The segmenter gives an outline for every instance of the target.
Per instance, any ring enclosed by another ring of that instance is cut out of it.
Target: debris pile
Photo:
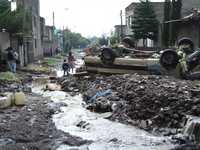
[[[94,111],[99,112],[105,112],[112,111],[113,113],[110,119],[132,124],[140,127],[146,129],[151,129],[155,127],[179,128],[183,127],[186,120],[186,116],[189,115],[200,116],[200,85],[196,82],[182,80],[178,80],[171,77],[155,76],[128,75],[112,75],[114,76],[101,77],[97,76],[95,80],[89,81],[87,84],[87,88],[83,95],[84,99],[88,105],[88,108]],[[109,90],[113,92],[106,94],[102,94]]]

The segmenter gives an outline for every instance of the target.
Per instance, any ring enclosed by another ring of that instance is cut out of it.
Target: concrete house
[[[164,15],[164,2],[152,2],[153,7],[158,20],[160,24],[159,28],[158,41],[156,43],[150,40],[148,40],[148,44],[151,48],[153,46],[157,47],[161,47],[161,40],[162,26]],[[133,35],[131,27],[132,20],[134,16],[134,11],[138,4],[138,3],[133,2],[135,3],[132,3],[128,6],[125,9],[126,22],[127,30],[127,35]],[[182,0],[182,13],[181,11],[182,16],[185,16],[191,14],[193,8],[200,8],[200,0]],[[138,46],[143,46],[142,42],[140,39],[138,42]]]
[[[17,6],[18,7],[22,7],[29,11],[31,15],[31,21],[30,23],[31,27],[29,32],[27,33],[17,33],[13,38],[12,36],[11,44],[14,48],[19,50],[20,57],[21,63],[22,66],[39,59],[43,57],[43,51],[41,45],[41,38],[40,19],[40,4],[39,0],[16,0]],[[27,21],[25,17],[24,20],[25,23]],[[19,39],[19,34],[21,34],[20,37]]]
[[[56,44],[54,38],[55,38],[54,35],[54,27],[52,26],[45,26],[44,31],[44,36],[42,40],[42,44],[45,57],[46,56],[51,56],[55,55]]]

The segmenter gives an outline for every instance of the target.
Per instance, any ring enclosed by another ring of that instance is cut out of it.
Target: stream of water
[[[62,145],[56,150],[69,150],[73,149],[84,150],[168,150],[174,147],[170,142],[170,140],[165,137],[160,136],[156,136],[135,127],[115,122],[110,121],[104,118],[110,115],[110,113],[99,114],[88,111],[84,106],[86,106],[82,100],[82,96],[78,95],[73,97],[68,94],[64,92],[60,91],[48,92],[50,91],[42,92],[40,87],[36,87],[32,89],[36,93],[41,94],[45,97],[50,97],[53,102],[56,103],[62,102],[68,105],[65,107],[61,107],[61,112],[53,116],[53,120],[57,128],[61,130],[74,136],[80,137],[84,139],[93,141],[92,144],[80,146],[81,147],[71,147],[67,145]]]
[[[160,136],[156,136],[135,127],[128,125],[122,124],[117,122],[113,122],[104,118],[109,116],[111,114],[109,113],[100,114],[91,112],[85,108],[85,104],[82,99],[82,95],[71,96],[67,93],[60,91],[56,91],[52,92],[48,91],[43,92],[41,86],[35,86],[32,91],[45,97],[49,97],[55,103],[61,102],[67,104],[67,106],[61,108],[61,112],[53,116],[53,120],[57,128],[61,130],[74,136],[80,137],[84,139],[93,141],[92,144],[85,145],[77,147],[71,147],[67,145],[62,145],[56,150],[70,150],[74,149],[79,150],[169,150],[175,146],[169,142],[171,141],[168,138]],[[62,76],[62,71],[58,69],[57,74],[58,76]],[[78,65],[82,63],[79,59]]]

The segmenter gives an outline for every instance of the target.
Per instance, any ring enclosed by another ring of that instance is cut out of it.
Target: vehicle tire
[[[161,66],[166,69],[169,70],[175,69],[177,65],[179,62],[179,58],[177,52],[171,49],[165,49],[167,50],[163,50],[165,51],[161,54],[160,61]]]
[[[110,65],[113,64],[114,60],[115,60],[116,56],[115,52],[110,48],[103,48],[101,54],[101,59],[102,63],[106,65]]]
[[[193,41],[189,38],[188,37],[185,37],[181,38],[178,42],[178,46],[185,44],[189,44],[192,50],[194,49],[194,45]]]

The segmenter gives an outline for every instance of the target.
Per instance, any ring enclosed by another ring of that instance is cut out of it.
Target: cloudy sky
[[[120,24],[120,10],[123,10],[123,17],[125,17],[124,13],[125,7],[126,7],[133,2],[135,2],[138,0],[40,0],[40,4],[41,8],[40,12],[42,17],[43,16],[46,20],[46,24],[51,25],[53,24],[52,17],[53,12],[55,12],[55,23],[56,27],[61,29],[64,27],[62,26],[67,27],[73,31],[73,32],[77,32],[82,34],[82,35],[86,37],[91,36],[100,36],[103,34],[109,34],[113,29],[114,25],[119,24]],[[151,0],[154,1],[160,1],[158,0]]]

